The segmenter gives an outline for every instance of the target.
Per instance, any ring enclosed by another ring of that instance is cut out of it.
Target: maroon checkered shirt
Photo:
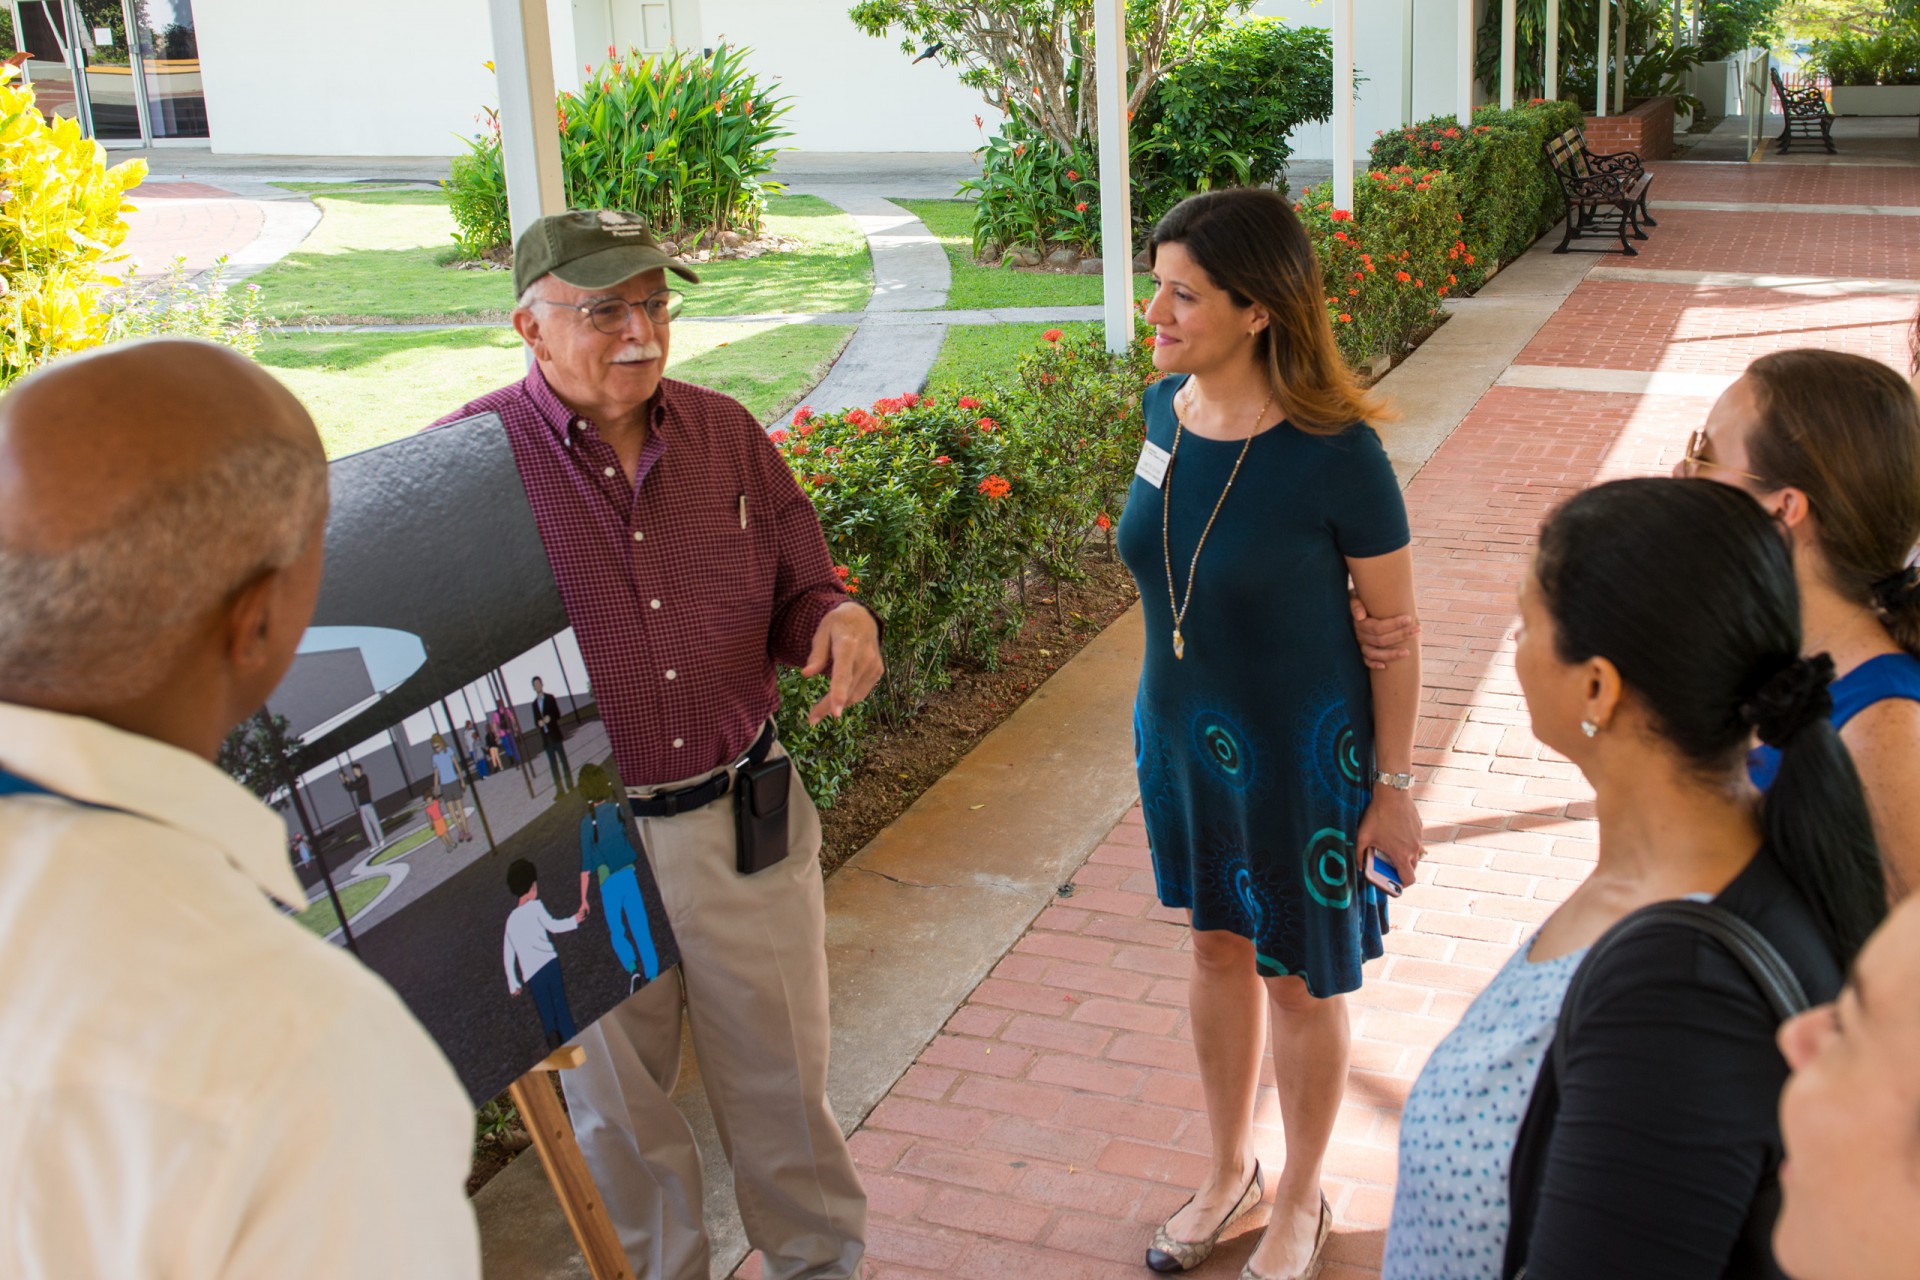
[[[664,379],[651,403],[647,439],[632,485],[592,422],[576,416],[555,396],[536,365],[524,380],[477,399],[435,425],[491,410],[500,414],[626,786],[652,786],[691,778],[741,756],[777,707],[774,664],[803,665],[821,619],[849,598],[840,587],[815,512],[758,422],[736,401],[700,386]]]

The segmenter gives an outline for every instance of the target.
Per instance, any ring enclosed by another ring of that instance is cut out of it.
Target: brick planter
[[[1671,156],[1675,121],[1675,104],[1672,96],[1658,96],[1639,101],[1624,114],[1605,117],[1584,117],[1583,128],[1586,143],[1591,150],[1601,153],[1632,151],[1647,161],[1665,160]]]

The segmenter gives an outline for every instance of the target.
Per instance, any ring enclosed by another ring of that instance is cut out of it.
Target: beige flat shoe
[[[1198,1267],[1210,1256],[1225,1231],[1254,1208],[1264,1196],[1264,1186],[1261,1166],[1256,1159],[1253,1172],[1243,1193],[1234,1207],[1206,1239],[1198,1241],[1177,1240],[1169,1235],[1164,1224],[1156,1233],[1146,1255],[1146,1266],[1158,1273],[1175,1273],[1188,1271]],[[1182,1207],[1192,1203],[1191,1197]]]
[[[1313,1251],[1304,1268],[1290,1277],[1266,1277],[1255,1271],[1250,1261],[1241,1271],[1239,1280],[1314,1280],[1320,1271],[1324,1260],[1324,1252],[1331,1235],[1332,1217],[1329,1203],[1323,1193],[1321,1197],[1320,1213]]]

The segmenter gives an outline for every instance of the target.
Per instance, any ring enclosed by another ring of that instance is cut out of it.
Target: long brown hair
[[[1335,434],[1357,423],[1392,416],[1384,400],[1364,390],[1338,350],[1326,310],[1321,270],[1302,224],[1284,197],[1265,189],[1227,188],[1194,195],[1171,209],[1154,229],[1147,252],[1151,263],[1162,245],[1178,243],[1238,307],[1259,303],[1270,312],[1269,325],[1255,336],[1255,355],[1267,366],[1277,402],[1292,425],[1313,434]]]
[[[1747,453],[1757,475],[1774,488],[1792,487],[1805,493],[1817,521],[1818,539],[1830,585],[1847,599],[1880,612],[1898,644],[1920,656],[1920,578],[1908,566],[1920,534],[1920,402],[1911,386],[1887,365],[1853,354],[1803,348],[1767,355],[1749,365],[1760,406],[1759,424],[1748,440]]]

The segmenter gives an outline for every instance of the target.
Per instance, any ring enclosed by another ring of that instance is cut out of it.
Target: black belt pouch
[[[790,758],[784,755],[739,769],[735,779],[735,806],[738,873],[750,875],[775,865],[785,859],[789,852],[788,811],[792,771]]]

